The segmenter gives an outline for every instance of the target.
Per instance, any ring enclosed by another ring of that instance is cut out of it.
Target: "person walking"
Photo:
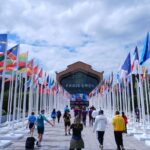
[[[124,112],[122,112],[122,116],[124,120],[125,124],[125,128],[124,133],[127,133],[127,127],[128,119]]]
[[[85,127],[86,125],[86,120],[87,114],[86,107],[83,107],[82,112],[82,122]]]
[[[64,112],[68,111],[69,113],[70,111],[70,110],[67,104],[64,109]]]
[[[71,119],[71,116],[68,111],[65,111],[64,116],[63,114],[65,128],[65,135],[67,135],[67,129],[68,131],[69,136],[70,134],[69,130],[70,132],[69,128],[71,124],[70,117]]]
[[[93,109],[91,107],[89,110],[89,126],[92,126],[93,124],[93,119],[92,115]]]
[[[97,110],[96,109],[95,107],[94,110],[92,112],[93,124],[95,121],[95,119],[98,114]]]
[[[59,109],[57,112],[57,118],[58,124],[60,121],[61,115],[61,111]]]
[[[36,122],[36,118],[34,114],[34,112],[32,112],[28,119],[27,129],[29,125],[29,127],[31,136],[33,136],[34,131]]]
[[[78,150],[82,150],[80,149],[84,148],[84,141],[83,141],[81,133],[83,129],[83,124],[79,122],[81,122],[81,121],[79,117],[80,116],[76,116],[73,125],[72,123],[69,130],[72,130],[72,137],[70,143],[70,150],[76,150],[74,149]]]
[[[38,136],[38,140],[36,144],[39,148],[41,145],[42,140],[44,132],[44,120],[50,124],[52,126],[54,126],[54,124],[46,118],[44,114],[45,112],[45,110],[41,110],[41,112],[37,118],[36,123],[37,121],[37,126]]]
[[[97,136],[100,146],[101,149],[103,149],[103,147],[104,135],[107,123],[107,119],[104,115],[103,109],[102,111],[101,109],[95,119],[95,122],[93,128],[94,133],[96,131],[97,132]]]
[[[57,116],[56,110],[54,108],[51,114],[51,117],[53,121],[53,124],[55,124],[55,120]]]
[[[117,150],[124,150],[123,141],[122,134],[125,129],[125,123],[123,117],[121,116],[120,115],[119,111],[116,111],[115,115],[112,120],[112,124],[114,129],[114,135],[117,147]]]

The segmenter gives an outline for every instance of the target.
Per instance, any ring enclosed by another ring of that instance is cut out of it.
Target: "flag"
[[[149,37],[149,33],[147,33],[146,38],[144,44],[143,50],[142,51],[142,55],[140,61],[140,65],[142,65],[149,57],[150,59],[150,46]]]
[[[54,83],[54,79],[49,78],[48,87],[51,89]]]
[[[27,88],[30,87],[31,81],[31,77],[30,77],[25,84],[27,85]]]
[[[142,66],[142,72],[143,76],[142,74],[142,80],[144,80],[146,76],[146,70],[145,66]]]
[[[0,52],[5,53],[7,45],[7,34],[0,34]]]
[[[38,75],[39,78],[42,78],[42,72],[43,74],[42,67]]]
[[[7,57],[12,60],[16,60],[17,58],[18,51],[19,47],[19,45],[17,45],[13,47],[7,51]]]
[[[19,68],[23,68],[26,67],[26,64],[28,56],[28,52],[24,52],[26,53],[21,53],[19,56]]]
[[[130,53],[129,53],[126,58],[122,66],[121,67],[121,78],[126,76],[126,75],[130,74],[131,70],[131,62]]]
[[[5,56],[5,52],[7,47],[7,34],[0,34],[0,61],[3,61]]]
[[[36,65],[33,69],[33,73],[36,74],[37,74],[38,70],[38,65]]]
[[[15,67],[17,63],[17,55],[19,47],[19,45],[17,45],[12,48],[8,50],[7,51],[6,67],[6,70],[13,70],[13,67]],[[4,65],[4,61],[0,61],[0,66],[2,67]],[[10,69],[7,69],[8,68]]]
[[[133,71],[135,64],[136,62],[136,68],[138,71],[138,67],[139,57],[138,52],[138,48],[136,47],[134,51],[133,57],[131,65],[131,71]]]
[[[31,76],[33,72],[33,68],[34,60],[33,58],[30,62],[29,60],[29,64],[28,62],[27,67],[28,73],[27,71],[28,76]]]

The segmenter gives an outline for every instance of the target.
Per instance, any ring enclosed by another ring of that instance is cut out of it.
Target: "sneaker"
[[[102,149],[103,149],[103,145],[98,146]]]
[[[65,133],[65,136],[67,136],[67,133]]]
[[[39,147],[41,147],[41,144],[36,145]]]
[[[68,134],[71,135],[70,131]]]

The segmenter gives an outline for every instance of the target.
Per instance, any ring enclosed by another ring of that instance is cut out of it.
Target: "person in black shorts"
[[[35,126],[36,120],[36,116],[35,118],[34,112],[32,112],[28,119],[28,121],[27,128],[29,126],[31,136],[33,136]]]
[[[68,111],[65,111],[63,118],[64,118],[65,131],[65,135],[67,135],[67,130],[68,130],[71,124],[70,117],[71,119],[71,116]],[[70,132],[68,132],[69,136],[70,134]]]

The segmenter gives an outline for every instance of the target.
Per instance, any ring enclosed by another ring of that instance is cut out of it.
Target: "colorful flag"
[[[149,58],[150,58],[150,46],[149,37],[149,33],[147,33],[146,38],[144,44],[143,51],[142,49],[142,54],[140,62],[140,66],[141,65]]]
[[[23,68],[26,67],[26,64],[28,56],[28,52],[24,52],[26,53],[21,53],[19,56],[19,68]]]
[[[7,51],[7,57],[11,59],[12,60],[16,60],[17,58],[18,51],[19,49],[19,45],[17,45],[13,47]]]
[[[33,70],[33,73],[36,74],[37,74],[38,70],[38,65],[36,65]]]
[[[138,48],[136,47],[134,51],[133,57],[131,65],[131,71],[135,70],[134,69],[135,63],[136,65],[136,70],[138,70],[139,57],[138,52]]]
[[[38,75],[39,78],[42,78],[43,72],[42,67]]]
[[[3,61],[4,61],[6,48],[7,48],[7,34],[0,34],[0,62]]]
[[[27,85],[27,88],[30,87],[31,81],[31,77],[30,77],[25,84]]]
[[[0,52],[2,52],[4,54],[6,50],[7,46],[7,34],[0,34]]]
[[[29,61],[28,65],[27,63],[28,72],[27,72],[29,77],[30,76],[31,76],[33,72],[34,59],[30,60],[32,61]]]
[[[131,70],[131,62],[130,53],[129,53],[126,58],[122,66],[121,67],[121,78],[125,77],[126,75],[130,74]]]

